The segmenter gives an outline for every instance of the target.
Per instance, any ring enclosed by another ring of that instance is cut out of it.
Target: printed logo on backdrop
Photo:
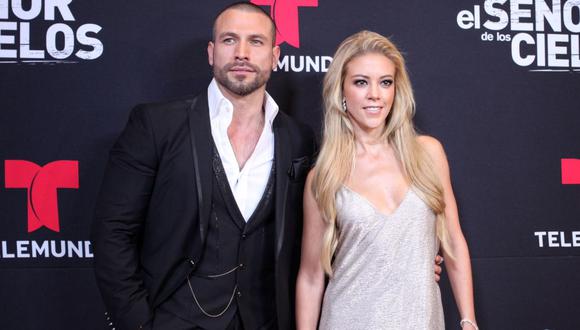
[[[554,0],[550,1],[542,0],[486,0],[470,9],[466,9],[459,12],[456,17],[459,28],[467,30],[472,29],[479,31],[478,36],[482,42],[493,43],[511,50],[511,58],[516,65],[531,71],[580,72],[580,0]]]
[[[276,45],[287,44],[296,49],[300,49],[300,38],[301,40],[299,14],[300,10],[310,10],[318,7],[318,0],[252,0],[251,3],[262,6],[269,6],[270,15],[276,23],[277,27],[276,41]],[[326,72],[332,60],[331,56],[297,54],[299,55],[287,55],[283,53],[278,64],[276,71],[291,72]]]
[[[61,230],[58,205],[58,189],[79,189],[79,182],[78,161],[68,160],[53,161],[43,166],[24,160],[5,160],[5,188],[25,190],[27,214],[27,232],[31,233],[43,228],[58,234]],[[90,241],[52,240],[17,240],[9,241],[4,239],[1,243],[1,252],[0,257],[4,259],[21,258],[93,258]],[[15,223],[19,228],[24,226]]]
[[[0,0],[0,63],[75,63],[86,60],[95,60],[103,54],[103,44],[97,37],[102,28],[98,25],[93,23],[78,22],[71,8],[71,0]]]
[[[546,247],[551,248],[557,248],[561,247],[565,248],[572,247],[580,247],[580,231],[570,231],[572,232],[552,230],[550,231],[537,231],[533,233],[538,238],[538,247],[542,248]],[[566,158],[561,160],[561,177],[563,185],[580,185],[580,159],[570,159]]]

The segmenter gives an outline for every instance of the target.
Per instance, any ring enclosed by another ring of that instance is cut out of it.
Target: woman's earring
[[[344,98],[343,97],[342,103],[342,107],[344,112],[346,113],[347,111],[346,99]]]

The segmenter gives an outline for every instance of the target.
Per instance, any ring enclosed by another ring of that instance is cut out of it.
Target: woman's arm
[[[325,281],[324,272],[320,261],[322,248],[322,241],[326,225],[323,220],[312,192],[312,179],[314,171],[312,169],[307,178],[304,191],[304,208],[303,231],[300,267],[297,280],[296,299],[296,311],[297,329],[301,330],[316,329],[317,327]]]
[[[474,305],[472,277],[471,265],[468,247],[460,226],[456,201],[454,195],[451,183],[449,167],[443,147],[440,142],[434,138],[426,136],[420,136],[419,141],[431,157],[435,165],[435,169],[444,190],[445,212],[446,223],[449,235],[450,251],[454,258],[450,257],[448,251],[444,251],[445,262],[446,268],[456,302],[462,319],[468,319],[476,324]],[[474,329],[476,328],[467,321],[464,325],[464,329]]]

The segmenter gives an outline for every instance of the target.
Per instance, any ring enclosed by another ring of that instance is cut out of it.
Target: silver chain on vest
[[[202,307],[197,298],[195,294],[190,281],[189,276],[186,276],[187,283],[195,303],[204,315],[211,318],[216,318],[221,316],[228,310],[232,303],[237,291],[238,285],[235,285],[232,293],[228,303],[222,311],[216,314],[212,314],[208,312]],[[208,275],[204,275],[204,277],[209,278],[217,278],[225,276],[231,274],[236,270],[242,265],[238,265],[233,268],[225,272],[220,274]]]

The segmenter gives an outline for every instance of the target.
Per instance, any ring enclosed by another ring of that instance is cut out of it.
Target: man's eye
[[[253,39],[255,40],[251,40],[251,43],[254,45],[262,45],[263,43],[263,41],[259,39]]]
[[[225,44],[230,44],[234,43],[234,39],[232,38],[226,38],[221,41]]]

